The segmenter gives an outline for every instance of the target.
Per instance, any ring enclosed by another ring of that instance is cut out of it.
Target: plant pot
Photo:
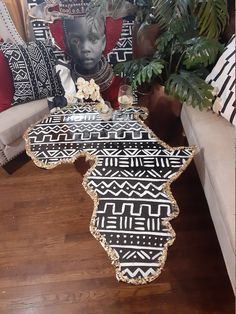
[[[180,120],[180,114],[182,105],[179,101],[172,97],[168,95],[164,92],[164,87],[158,84],[153,85],[151,94],[147,98],[143,97],[143,101],[138,103],[145,104],[149,111],[149,115],[147,120],[147,124],[154,132],[158,137],[166,142],[171,145],[173,144],[172,141],[173,138],[176,138],[176,134],[182,135],[182,128]]]
[[[142,83],[142,85],[139,85],[137,88],[136,93],[139,95],[147,96],[151,94],[152,92],[153,87],[152,86],[150,83]]]

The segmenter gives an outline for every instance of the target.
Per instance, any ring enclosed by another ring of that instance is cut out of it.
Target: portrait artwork
[[[75,82],[80,76],[87,80],[94,79],[99,86],[104,98],[112,102],[113,107],[116,107],[116,103],[117,91],[120,79],[114,76],[112,68],[118,62],[122,62],[132,59],[132,31],[134,6],[129,2],[120,9],[112,12],[108,10],[106,14],[99,15],[96,11],[96,0],[95,2],[94,13],[91,14],[92,18],[87,15],[88,9],[93,10],[93,6],[89,7],[91,0],[28,0],[29,12],[35,37],[35,40],[45,40],[50,42],[56,47],[55,53],[60,63],[60,70],[64,59],[68,60],[64,65],[70,67],[72,80]]]

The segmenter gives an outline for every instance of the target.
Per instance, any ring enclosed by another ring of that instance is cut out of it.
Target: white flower
[[[107,113],[109,109],[109,108],[105,103],[99,102],[100,103],[96,104],[96,108],[99,112],[103,113]]]
[[[76,97],[80,99],[83,99],[84,95],[85,94],[81,91],[79,91],[76,93]]]
[[[96,85],[95,88],[97,91],[100,91],[100,86]]]
[[[90,79],[89,83],[91,86],[95,86],[96,84],[94,79]]]
[[[77,90],[76,97],[82,100],[83,98],[85,99],[89,99],[90,97],[92,101],[99,101],[103,103],[104,103],[104,101],[101,96],[100,93],[100,87],[96,84],[94,79],[91,79],[89,82],[80,77],[79,77],[76,84],[77,86]]]
[[[77,79],[77,81],[76,85],[78,86],[79,85],[84,85],[86,81],[85,82],[84,78],[80,77]]]
[[[100,94],[96,91],[95,91],[91,94],[91,98],[93,101],[97,101],[95,100],[99,101],[100,99]]]
[[[93,87],[89,85],[86,89],[86,90],[91,96],[93,94],[95,90],[94,87]]]
[[[97,98],[95,94],[96,93],[92,93],[90,97],[91,97],[92,101],[96,101]]]
[[[84,86],[83,91],[84,94],[88,94],[89,95],[90,94],[90,90],[88,86]]]
[[[74,101],[74,95],[72,94],[66,94],[65,97],[67,99],[67,103],[73,103]]]

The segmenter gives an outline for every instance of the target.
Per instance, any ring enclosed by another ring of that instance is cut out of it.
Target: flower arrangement
[[[76,84],[77,88],[76,98],[77,98],[82,101],[84,99],[86,100],[90,98],[91,100],[95,102],[96,101],[104,103],[104,101],[100,93],[100,87],[95,83],[94,79],[89,80],[91,81],[86,81],[84,78],[80,77],[77,80]]]
[[[84,78],[80,77],[76,80],[77,92],[74,94],[67,94],[66,96],[68,105],[69,104],[76,104],[78,100],[83,104],[83,100],[87,100],[91,99],[95,104],[96,108],[99,112],[101,114],[109,114],[107,113],[111,111],[111,109],[105,102],[100,93],[100,87],[95,83],[94,79],[89,80],[91,81],[86,81]]]

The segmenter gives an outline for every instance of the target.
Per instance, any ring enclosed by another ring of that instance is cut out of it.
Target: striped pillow
[[[215,112],[229,121],[236,126],[235,105],[235,58],[236,48],[235,50],[236,39],[235,34],[230,40],[224,50],[210,74],[206,77],[206,82],[210,84],[215,88],[216,98],[213,105],[213,111]]]

